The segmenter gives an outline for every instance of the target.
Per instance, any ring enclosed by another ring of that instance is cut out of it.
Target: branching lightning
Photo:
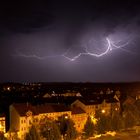
[[[39,60],[44,60],[48,58],[59,57],[60,55],[55,55],[55,56],[39,56],[35,54],[30,54],[30,55],[25,54],[18,51],[16,51],[18,55],[16,55],[16,56],[19,56],[19,57],[24,57],[24,58],[34,58]],[[15,55],[14,56],[15,56]]]
[[[21,53],[18,52],[18,56],[28,58],[35,58],[41,60],[47,59],[48,58],[59,57],[63,57],[68,60],[70,61],[74,61],[76,60],[83,55],[87,55],[97,57],[101,57],[108,54],[108,53],[114,49],[121,49],[126,51],[128,51],[122,48],[128,45],[130,41],[128,41],[125,43],[120,45],[115,45],[118,44],[118,43],[115,43],[110,39],[108,37],[104,40],[106,40],[106,47],[107,47],[105,51],[101,53],[98,54],[96,53],[91,52],[87,49],[89,48],[85,46],[84,52],[82,52],[75,56],[71,58],[67,56],[67,55],[69,51],[69,49],[64,53],[59,55],[47,56],[37,56],[36,54],[30,55],[28,55]],[[120,41],[119,43],[120,44]]]
[[[65,52],[64,56],[63,54],[62,56],[70,61],[74,61],[80,57],[82,55],[87,55],[97,57],[101,57],[105,55],[114,49],[119,49],[123,47],[124,47],[130,43],[128,42],[124,43],[126,44],[119,45],[119,46],[114,44],[113,41],[112,41],[108,38],[106,38],[107,44],[107,49],[103,52],[99,54],[89,52],[86,46],[85,48],[85,52],[84,53],[80,53],[72,58],[67,57]]]

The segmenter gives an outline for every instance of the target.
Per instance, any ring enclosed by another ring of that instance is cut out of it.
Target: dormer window
[[[32,116],[32,112],[30,110],[26,112],[26,115],[27,117]]]

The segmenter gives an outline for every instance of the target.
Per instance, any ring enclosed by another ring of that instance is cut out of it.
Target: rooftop
[[[34,105],[34,106],[30,104],[24,103],[16,103],[16,104],[14,103],[13,105],[19,114],[21,116],[25,116],[28,111],[30,111],[35,115],[45,113],[59,112],[63,112],[70,111],[70,108],[69,108],[62,104],[48,104]]]
[[[79,107],[74,107],[71,109],[73,115],[74,114],[81,114],[86,113],[84,110]]]

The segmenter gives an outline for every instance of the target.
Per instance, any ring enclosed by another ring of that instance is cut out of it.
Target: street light
[[[118,109],[119,108],[115,108],[116,112]]]
[[[68,119],[68,116],[66,114],[65,119]]]
[[[105,112],[104,108],[101,112],[104,114]]]

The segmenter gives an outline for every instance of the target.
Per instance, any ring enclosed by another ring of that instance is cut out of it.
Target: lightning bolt
[[[19,52],[21,51],[16,51],[17,55],[13,55],[13,56],[17,56],[27,58],[34,58],[40,60],[44,60],[48,58],[52,58],[61,56],[62,55],[49,56],[39,56],[35,54],[31,54],[29,55]]]
[[[47,58],[47,56],[42,57],[40,56],[34,55],[36,54],[31,55],[27,55],[22,53],[18,53],[18,56],[28,58],[35,58],[41,60],[43,60]]]
[[[63,54],[62,56],[70,61],[74,61],[80,57],[82,55],[87,55],[97,57],[101,57],[105,55],[109,52],[113,50],[114,49],[119,49],[123,47],[124,47],[130,43],[128,42],[126,42],[126,43],[119,46],[116,45],[112,42],[114,41],[112,41],[108,38],[106,38],[107,44],[107,49],[103,52],[99,54],[89,52],[86,46],[85,51],[84,53],[80,53],[72,58],[67,57],[65,52],[64,56]]]
[[[105,39],[107,43],[107,47],[105,51],[101,53],[98,53],[100,54],[90,52],[87,47],[85,47],[84,52],[80,53],[72,58],[68,57],[67,55],[70,49],[69,49],[64,53],[59,55],[49,56],[38,56],[34,54],[33,55],[29,55],[23,54],[19,52],[18,51],[18,56],[28,58],[35,58],[40,60],[44,60],[48,58],[59,57],[63,57],[68,60],[70,61],[74,61],[76,60],[83,55],[86,55],[96,57],[101,57],[108,54],[108,53],[114,49],[121,49],[125,50],[122,48],[128,45],[130,41],[127,42],[121,45],[115,45],[121,42],[115,43],[110,39],[108,37]]]

